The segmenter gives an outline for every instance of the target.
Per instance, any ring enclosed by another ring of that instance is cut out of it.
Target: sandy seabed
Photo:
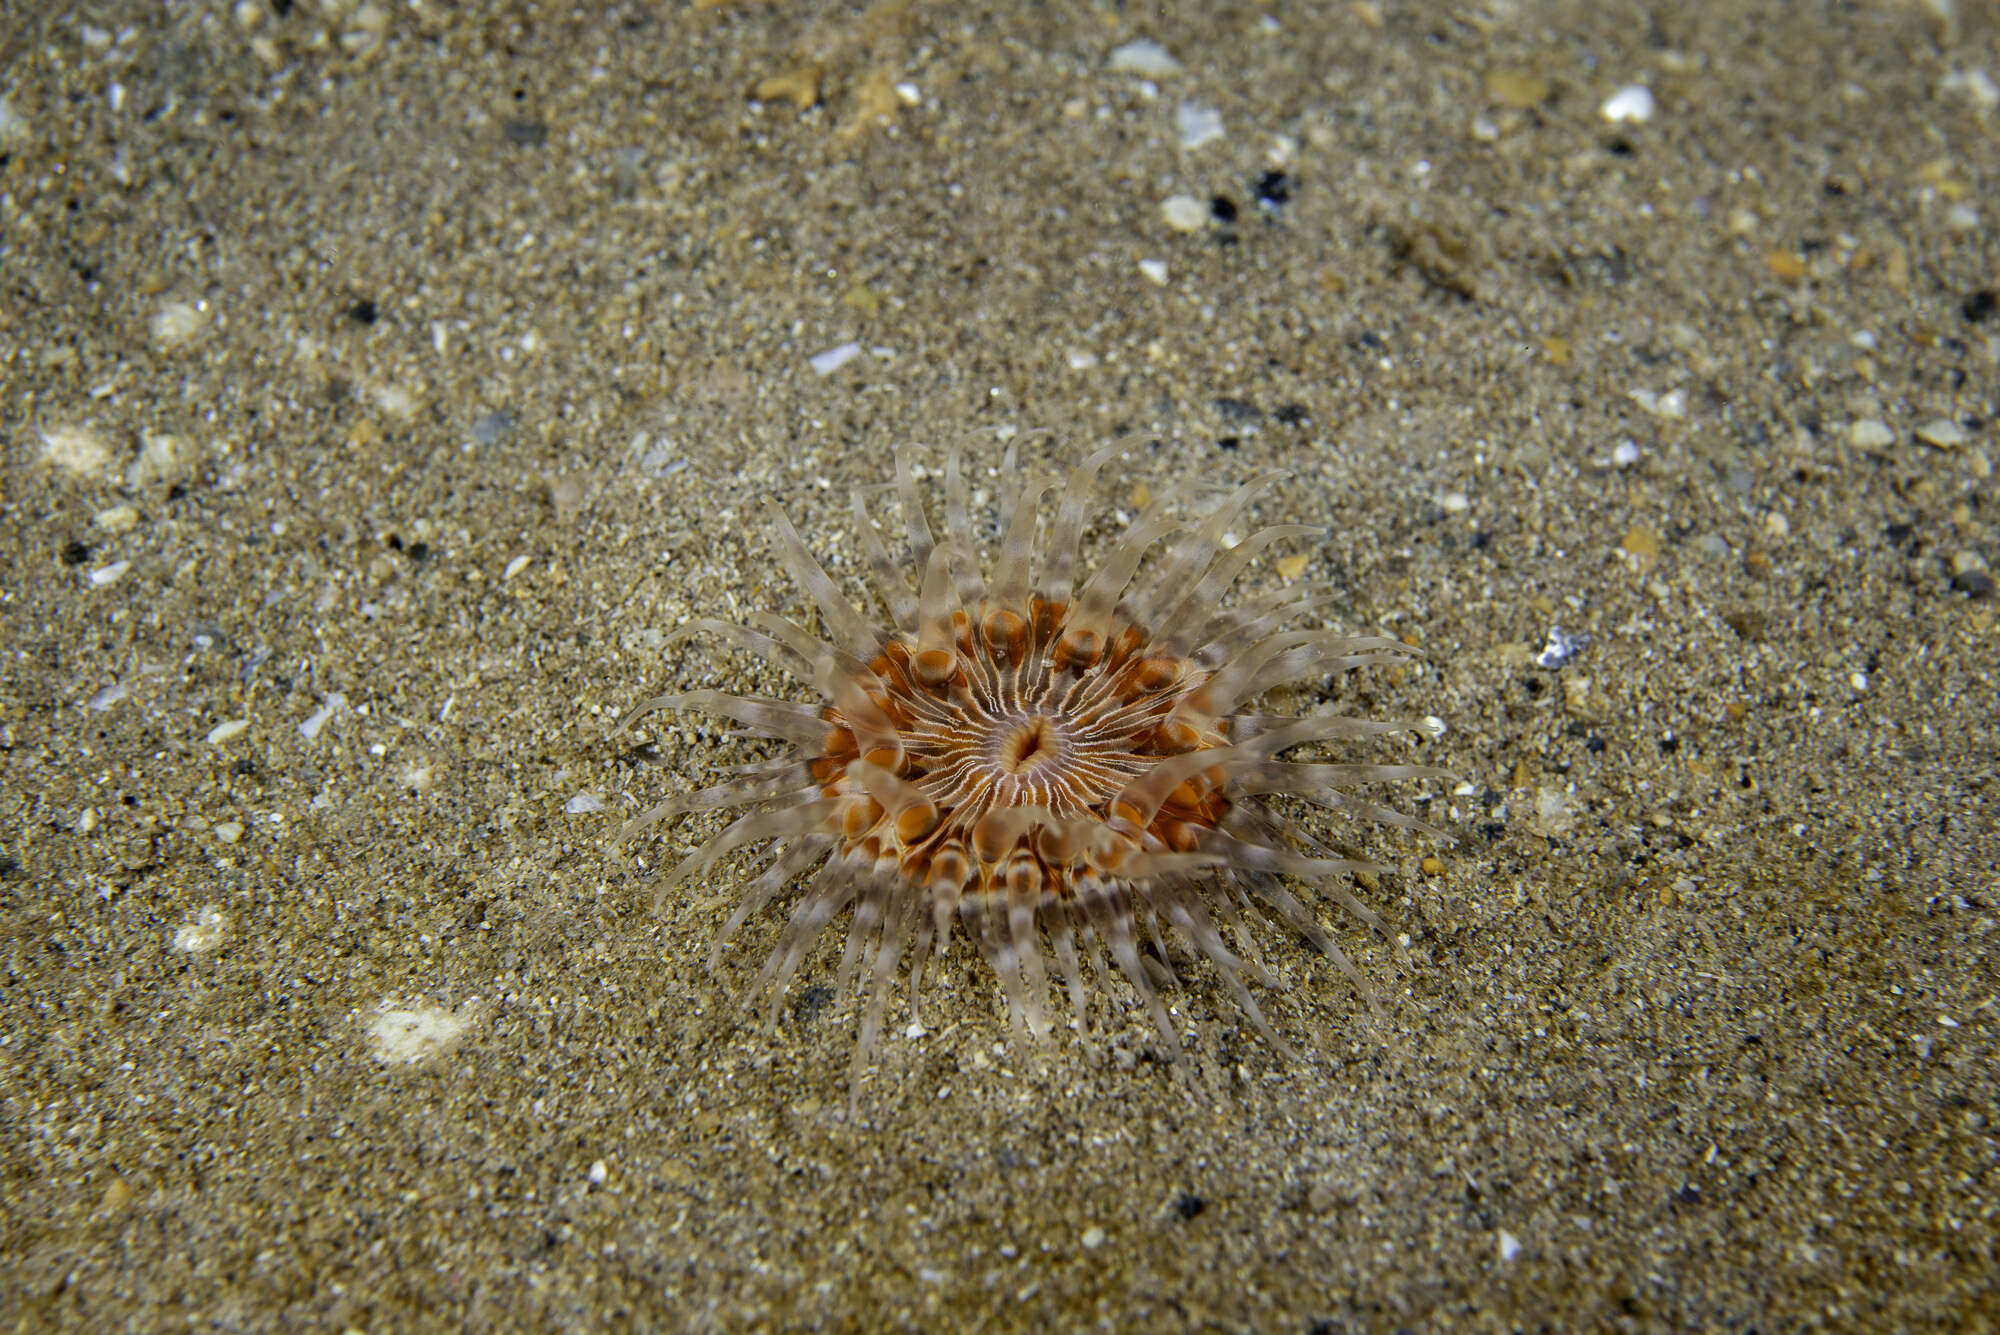
[[[23,1330],[811,1329],[1220,1331],[1987,1330],[2000,1325],[1995,620],[2000,34],[1983,4],[842,5],[8,4],[0,18],[0,1156],[0,1323]],[[838,934],[807,965],[770,1034],[737,1010],[778,923],[760,918],[711,971],[707,947],[755,865],[741,858],[651,910],[658,868],[718,826],[708,817],[613,854],[622,819],[754,750],[697,719],[621,735],[617,716],[666,688],[799,689],[736,652],[666,638],[681,620],[804,607],[767,550],[761,500],[776,498],[851,588],[859,562],[848,493],[961,445],[984,492],[1008,438],[1037,469],[1122,440],[1090,547],[1101,551],[1148,495],[1290,470],[1255,520],[1323,526],[1301,566],[1258,560],[1245,586],[1331,580],[1341,626],[1420,642],[1431,665],[1290,701],[1446,723],[1431,756],[1466,782],[1409,794],[1458,844],[1366,837],[1400,872],[1361,890],[1409,952],[1324,907],[1383,1004],[1378,1019],[1333,966],[1272,927],[1261,943],[1286,985],[1261,997],[1297,1062],[1260,1041],[1206,968],[1176,955],[1179,1062],[1115,984],[1039,1052],[1011,1044],[998,985],[966,944],[935,964],[922,1034],[900,1006],[849,1116],[853,1006],[829,1003]]]

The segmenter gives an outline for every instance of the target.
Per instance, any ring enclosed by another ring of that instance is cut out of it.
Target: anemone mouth
[[[1449,777],[1433,766],[1283,759],[1289,751],[1415,731],[1411,725],[1325,713],[1295,718],[1245,708],[1275,688],[1420,656],[1401,640],[1286,627],[1328,605],[1323,589],[1287,587],[1225,607],[1226,592],[1271,543],[1315,530],[1269,525],[1226,547],[1224,535],[1280,473],[1251,480],[1192,525],[1177,525],[1161,503],[1146,510],[1087,578],[1076,567],[1086,499],[1110,448],[1076,466],[1040,553],[1033,542],[1042,480],[1002,489],[1000,550],[989,571],[977,560],[960,457],[946,458],[946,530],[933,534],[906,459],[897,468],[916,587],[888,555],[857,494],[854,510],[888,620],[874,621],[849,602],[775,505],[770,509],[778,556],[823,616],[824,639],[783,618],[760,614],[749,628],[699,620],[685,629],[717,633],[793,672],[818,692],[817,706],[703,690],[649,700],[627,724],[656,709],[703,709],[789,743],[794,754],[648,809],[619,832],[620,841],[686,811],[750,807],[664,877],[656,901],[742,847],[766,844],[777,859],[749,884],[715,946],[806,879],[751,995],[768,993],[771,1024],[786,986],[835,915],[850,914],[836,988],[867,968],[855,1080],[881,1029],[889,990],[908,952],[911,1018],[916,1020],[926,957],[963,929],[999,975],[1016,1035],[1045,1035],[1049,956],[1087,1033],[1083,969],[1130,984],[1173,1051],[1179,1036],[1149,979],[1138,945],[1171,928],[1206,958],[1251,1023],[1285,1051],[1244,983],[1272,984],[1243,911],[1257,904],[1307,938],[1375,1005],[1364,980],[1285,880],[1312,882],[1371,927],[1383,924],[1341,884],[1351,873],[1388,869],[1336,855],[1276,820],[1259,795],[1294,795],[1360,822],[1442,832],[1356,792],[1372,782]],[[1135,580],[1153,547],[1173,537],[1148,574]],[[1001,472],[1016,479],[1011,446]]]
[[[1014,721],[994,736],[990,749],[994,764],[1006,776],[1013,777],[1031,773],[1044,766],[1059,765],[1068,747],[1065,732],[1058,720],[1041,713]]]

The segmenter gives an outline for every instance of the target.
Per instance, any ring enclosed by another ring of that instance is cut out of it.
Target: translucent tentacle
[[[622,727],[632,727],[651,714],[663,710],[695,710],[714,716],[736,719],[764,735],[785,739],[803,748],[823,747],[834,726],[817,712],[790,702],[760,697],[740,696],[715,689],[659,695],[643,703],[622,721]]]
[[[1049,479],[1036,478],[1022,481],[1017,489],[1010,491],[1003,520],[1003,539],[988,596],[989,601],[1007,609],[1025,609],[1028,603],[1029,582],[1036,514],[1041,496],[1051,484]],[[1013,448],[1010,444],[1008,456],[1008,474],[1012,473]]]
[[[1074,468],[1070,474],[1049,543],[1049,567],[1043,579],[1043,586],[1047,597],[1053,602],[1067,602],[1072,592],[1075,568],[1086,511],[1098,471],[1121,447],[1112,444],[1092,453]]]
[[[708,960],[710,969],[717,967],[724,948],[750,917],[759,912],[802,873],[821,859],[838,841],[830,834],[809,834],[787,846],[776,861],[750,885],[711,945]]]
[[[1153,645],[1154,651],[1180,655],[1186,654],[1194,641],[1199,618],[1230,588],[1252,560],[1271,544],[1286,538],[1318,535],[1323,531],[1308,525],[1277,525],[1258,530],[1221,557],[1177,606],[1171,608],[1154,633]]]
[[[876,593],[890,611],[897,628],[911,632],[916,628],[917,597],[891,557],[869,517],[861,488],[855,488],[851,498],[854,522],[868,560]]]
[[[822,799],[794,807],[752,812],[739,818],[702,845],[663,877],[656,891],[656,905],[673,888],[697,873],[704,873],[729,852],[750,844],[807,833],[821,827],[838,807],[837,801]]]
[[[852,652],[871,652],[881,644],[883,637],[877,626],[852,606],[808,549],[781,508],[768,499],[763,507],[774,532],[774,541],[781,563],[820,609],[835,643]]]
[[[1261,475],[1240,486],[1205,517],[1199,525],[1172,548],[1149,579],[1145,591],[1132,599],[1134,614],[1142,624],[1154,624],[1189,596],[1193,586],[1222,549],[1223,538],[1258,492],[1291,474],[1280,471]]]
[[[912,467],[906,452],[898,449],[895,456],[896,478],[900,506],[908,532],[912,565],[920,570],[927,566],[935,543],[917,488]]]

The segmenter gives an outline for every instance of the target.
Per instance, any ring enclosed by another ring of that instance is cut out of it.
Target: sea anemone
[[[913,942],[909,1004],[916,1019],[926,958],[961,924],[1001,980],[1014,1034],[1046,1035],[1050,955],[1087,1035],[1083,964],[1106,980],[1105,949],[1175,1052],[1179,1038],[1146,968],[1142,940],[1164,964],[1163,922],[1206,958],[1251,1023],[1284,1052],[1245,981],[1272,986],[1244,916],[1255,900],[1324,953],[1368,996],[1362,977],[1281,877],[1315,883],[1367,924],[1382,925],[1342,882],[1379,866],[1331,851],[1281,823],[1259,796],[1290,794],[1360,821],[1431,830],[1423,822],[1355,795],[1358,784],[1445,775],[1426,765],[1281,760],[1292,749],[1413,731],[1413,725],[1327,713],[1294,716],[1245,710],[1271,690],[1373,665],[1406,663],[1418,652],[1399,639],[1283,627],[1338,600],[1322,586],[1283,587],[1232,607],[1221,605],[1240,576],[1273,543],[1319,532],[1287,523],[1227,537],[1256,496],[1286,475],[1254,477],[1193,523],[1177,523],[1169,498],[1146,507],[1092,573],[1077,568],[1094,477],[1115,449],[1095,452],[1068,474],[1040,560],[1034,542],[1039,501],[1055,480],[1019,477],[1011,445],[1002,470],[999,552],[990,573],[981,570],[959,453],[947,455],[945,531],[933,534],[907,457],[895,465],[916,587],[904,578],[854,494],[855,522],[888,623],[852,605],[775,504],[768,509],[777,556],[822,615],[821,634],[766,612],[742,626],[700,618],[676,634],[713,633],[795,675],[819,694],[811,705],[705,689],[659,696],[637,708],[628,725],[660,710],[700,710],[788,744],[790,753],[650,808],[619,831],[620,842],[683,813],[749,807],[664,876],[657,901],[738,849],[764,844],[776,860],[748,885],[716,942],[711,965],[736,930],[812,872],[750,994],[767,994],[773,1025],[783,992],[829,921],[850,911],[835,993],[844,995],[865,968],[855,1077],[879,1035],[898,964]],[[1164,555],[1135,583],[1147,552],[1166,539]]]

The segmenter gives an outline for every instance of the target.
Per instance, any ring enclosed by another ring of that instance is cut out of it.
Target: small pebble
[[[411,390],[401,384],[385,384],[374,387],[370,396],[378,408],[386,415],[399,422],[407,422],[414,416],[420,406],[418,398]]]
[[[1935,447],[1943,449],[1952,449],[1964,445],[1969,438],[1968,433],[1954,421],[1940,417],[1917,428],[1916,434],[1919,439]]]
[[[1441,497],[1439,503],[1447,513],[1462,513],[1470,508],[1470,499],[1464,491],[1451,491]]]
[[[492,446],[502,440],[514,424],[512,416],[502,409],[483,414],[474,420],[471,429],[473,444],[482,447]]]
[[[809,65],[794,68],[762,79],[752,89],[753,97],[762,103],[789,99],[799,111],[808,110],[819,101],[822,72],[817,66]]]
[[[93,477],[104,471],[110,460],[110,449],[99,434],[86,427],[58,427],[42,432],[41,459],[80,477]]]
[[[645,433],[638,433],[628,451],[637,457],[637,468],[647,476],[657,478],[669,476],[687,467],[689,462],[685,457],[680,457],[674,442],[664,438],[655,441]]]
[[[1147,259],[1139,262],[1139,269],[1146,279],[1157,286],[1165,286],[1169,280],[1169,271],[1166,262],[1156,259]]]
[[[90,572],[89,581],[93,587],[106,587],[116,582],[130,569],[131,564],[130,560],[121,560]]]
[[[1637,462],[1640,457],[1640,451],[1638,445],[1630,439],[1621,442],[1613,451],[1613,460],[1616,465],[1622,468],[1631,466]]]
[[[1503,1229],[1499,1232],[1497,1242],[1499,1254],[1502,1260],[1510,1263],[1517,1259],[1522,1249],[1522,1245],[1518,1238]]]
[[[1799,282],[1809,274],[1809,268],[1804,257],[1795,251],[1780,249],[1774,249],[1765,253],[1762,258],[1767,271],[1783,282]]]
[[[1662,549],[1660,534],[1643,526],[1635,526],[1628,531],[1621,543],[1622,550],[1631,558],[1634,565],[1642,574],[1651,570],[1658,560]]]
[[[1644,122],[1650,120],[1655,112],[1656,106],[1654,96],[1646,86],[1641,84],[1630,84],[1619,89],[1604,101],[1600,109],[1604,119],[1613,122]]]
[[[1180,104],[1176,114],[1176,121],[1181,148],[1192,151],[1225,136],[1225,130],[1220,111],[1189,100]]]
[[[1538,666],[1550,670],[1562,667],[1572,660],[1584,646],[1584,637],[1572,635],[1559,626],[1551,626],[1545,647],[1536,655],[1535,660]]]
[[[184,302],[175,301],[164,303],[151,319],[149,326],[155,341],[166,349],[177,349],[191,342],[200,331],[204,323],[203,313],[197,306]]]
[[[1489,98],[1515,110],[1527,110],[1549,99],[1552,88],[1548,80],[1528,73],[1502,71],[1486,75],[1485,90]]]
[[[1983,598],[1991,595],[1995,586],[1995,581],[1989,573],[1983,570],[1969,570],[1953,576],[1952,584],[1955,589],[1973,598]]]
[[[579,793],[571,798],[565,805],[564,809],[567,814],[584,814],[601,812],[606,808],[602,798],[592,793]]]
[[[1629,392],[1629,396],[1651,415],[1667,420],[1683,420],[1686,415],[1686,394],[1681,390],[1672,390],[1660,395],[1648,389],[1636,389]]]
[[[1878,419],[1869,418],[1856,421],[1850,428],[1850,440],[1855,447],[1865,449],[1882,449],[1894,443],[1895,435],[1887,424]]]
[[[1946,76],[1941,85],[1942,91],[1960,93],[1968,97],[1982,113],[1989,113],[2000,107],[2000,85],[1982,68],[1956,70]]]
[[[1530,823],[1531,829],[1545,837],[1558,836],[1566,833],[1575,825],[1576,815],[1566,795],[1557,789],[1545,786],[1537,789],[1533,816]],[[1570,688],[1570,683],[1565,681],[1566,693]]]
[[[1086,1250],[1095,1250],[1102,1246],[1106,1240],[1106,1235],[1101,1228],[1093,1226],[1085,1231],[1081,1238],[1081,1242]]]
[[[543,146],[547,142],[549,129],[547,122],[536,119],[516,118],[503,121],[502,132],[507,141],[520,146],[534,148]]]
[[[1176,194],[1163,201],[1161,207],[1163,217],[1169,228],[1178,232],[1191,233],[1205,229],[1209,222],[1209,206],[1193,196],[1186,194]]]
[[[93,523],[99,528],[110,534],[122,534],[130,532],[139,522],[139,512],[132,505],[118,505],[98,512],[93,519]]]
[[[1254,185],[1254,193],[1260,208],[1268,214],[1276,216],[1291,199],[1291,181],[1287,174],[1281,171],[1271,170],[1263,173]]]
[[[171,480],[182,472],[193,453],[184,440],[174,435],[147,430],[141,432],[141,448],[137,457],[126,471],[125,482],[128,487],[141,488],[158,482]]]

